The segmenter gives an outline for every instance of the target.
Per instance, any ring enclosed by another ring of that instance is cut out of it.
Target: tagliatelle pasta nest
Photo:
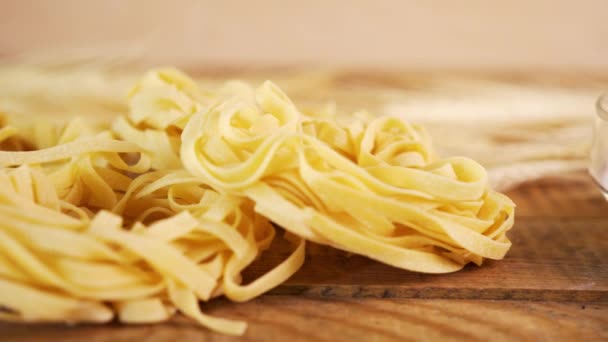
[[[116,317],[127,324],[166,321],[177,310],[213,330],[229,334],[243,334],[246,324],[205,315],[198,304],[221,295],[235,301],[247,301],[284,282],[303,265],[306,240],[365,256],[405,270],[430,273],[454,272],[471,262],[480,265],[484,258],[503,259],[511,244],[505,233],[513,226],[514,204],[505,196],[489,189],[486,170],[472,159],[457,157],[439,159],[424,128],[393,117],[374,117],[363,112],[347,116],[299,110],[277,86],[268,81],[255,89],[242,82],[230,82],[217,91],[204,90],[182,73],[170,68],[148,72],[129,94],[129,114],[109,119],[105,125],[79,118],[66,122],[40,122],[6,113],[0,120],[0,319],[33,322],[108,322]],[[268,248],[276,235],[273,223],[286,230],[286,243],[293,244],[293,252],[280,264],[251,283],[242,284],[241,273]]]

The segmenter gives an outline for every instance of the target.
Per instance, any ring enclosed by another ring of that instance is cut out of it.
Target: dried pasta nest
[[[220,295],[235,301],[247,301],[286,281],[304,262],[306,240],[359,254],[408,271],[443,273],[457,271],[470,262],[480,265],[484,259],[503,259],[511,244],[506,235],[514,221],[514,205],[507,197],[489,188],[486,171],[479,163],[465,157],[438,158],[424,129],[394,117],[374,117],[362,111],[339,119],[334,110],[301,112],[278,87],[268,80],[255,89],[243,82],[230,82],[216,91],[205,90],[176,69],[150,70],[128,94],[129,112],[101,123],[83,118],[56,122],[38,121],[6,113],[0,120],[0,319],[33,322],[106,322],[115,318],[127,323],[167,321],[177,310],[210,329],[228,334],[243,334],[246,323],[207,316],[198,305]],[[284,229],[293,252],[274,268],[249,284],[242,284],[241,273],[268,249],[276,234],[273,222]]]

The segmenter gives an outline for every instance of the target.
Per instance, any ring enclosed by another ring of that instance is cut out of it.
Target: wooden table
[[[220,299],[204,305],[204,311],[218,316],[246,320],[250,325],[243,340],[332,341],[369,341],[431,339],[454,340],[608,340],[608,218],[608,206],[585,172],[561,180],[549,179],[524,185],[509,193],[518,206],[515,228],[509,233],[514,245],[503,261],[487,261],[482,267],[470,266],[459,272],[445,275],[425,275],[399,270],[359,256],[353,256],[321,246],[308,245],[306,264],[292,279],[269,293],[248,303],[238,304]],[[69,328],[61,325],[24,325],[0,323],[0,340],[5,341],[131,341],[135,340],[168,341],[232,340],[232,338],[212,333],[180,316],[168,323],[159,325],[127,326],[116,324],[105,326],[84,325]],[[265,265],[271,264],[283,256],[279,253],[266,257]],[[250,270],[247,276],[252,277],[263,271],[261,265]]]

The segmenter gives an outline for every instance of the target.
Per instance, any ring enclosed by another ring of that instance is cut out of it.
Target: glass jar
[[[591,175],[598,184],[605,197],[608,201],[608,93],[599,98],[596,104],[597,113],[594,124],[593,139],[590,156],[590,165],[589,170]]]

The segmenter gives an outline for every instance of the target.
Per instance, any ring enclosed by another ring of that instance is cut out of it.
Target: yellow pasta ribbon
[[[266,82],[257,89],[246,91],[240,88],[208,110],[194,114],[183,130],[180,154],[184,167],[193,175],[220,191],[248,197],[256,203],[256,211],[293,233],[306,239],[369,257],[397,267],[419,272],[440,273],[456,271],[469,262],[481,263],[483,258],[502,259],[511,245],[504,233],[513,225],[514,204],[488,188],[486,170],[472,159],[457,157],[437,159],[428,136],[423,128],[392,117],[385,117],[341,123],[336,120],[301,114],[284,93],[272,83]]]
[[[0,320],[34,322],[108,322],[116,317],[120,322],[137,324],[167,321],[178,311],[205,327],[226,334],[243,335],[246,323],[205,315],[198,304],[222,295],[236,302],[248,301],[287,281],[304,263],[306,240],[369,257],[392,266],[416,272],[441,273],[457,271],[470,262],[481,265],[484,259],[502,259],[512,245],[505,234],[514,224],[514,203],[488,187],[486,170],[474,160],[461,157],[438,158],[424,128],[395,117],[374,117],[362,111],[339,119],[334,108],[302,112],[279,87],[267,80],[256,89],[243,82],[229,82],[217,91],[206,90],[176,69],[160,69],[147,72],[128,94],[128,114],[94,122],[83,118],[55,122],[0,114]],[[241,274],[271,246],[276,234],[274,223],[286,230],[285,239],[292,247],[291,254],[267,273],[244,285]]]

